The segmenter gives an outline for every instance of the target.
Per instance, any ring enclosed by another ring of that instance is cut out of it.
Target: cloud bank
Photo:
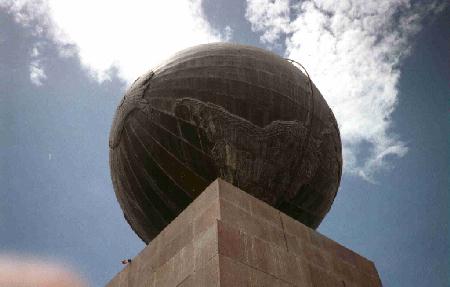
[[[251,23],[253,31],[261,33],[260,41],[272,46],[283,39],[286,48],[285,56],[303,64],[333,110],[339,123],[343,145],[345,171],[372,181],[375,172],[388,166],[387,158],[391,156],[403,156],[407,151],[407,147],[392,131],[392,121],[391,116],[398,102],[398,83],[400,75],[399,65],[410,49],[411,38],[421,29],[421,21],[427,15],[440,12],[446,6],[432,2],[415,7],[410,0],[387,0],[375,1],[353,0],[321,0],[303,1],[292,4],[287,0],[247,0],[246,18]]]
[[[353,0],[307,0],[293,3],[288,0],[247,0],[246,17],[255,32],[260,33],[261,42],[270,47],[286,46],[285,56],[303,64],[332,108],[339,123],[343,144],[345,171],[371,180],[376,172],[389,166],[388,158],[405,155],[407,147],[392,130],[392,114],[398,102],[399,65],[410,49],[411,38],[421,29],[421,20],[428,15],[440,12],[447,3],[436,1],[414,6],[412,0],[385,0],[375,1]],[[222,31],[214,30],[204,18],[200,0],[129,1],[85,0],[0,0],[0,7],[10,12],[20,24],[31,27],[35,35],[50,39],[59,46],[61,57],[78,55],[82,63],[97,80],[101,81],[109,78],[112,71],[117,71],[120,77],[129,82],[180,49],[197,44],[231,39],[232,30],[228,27]],[[46,80],[45,66],[38,43],[30,51],[30,82],[40,87]]]
[[[85,0],[72,1],[68,0],[0,0],[0,8],[7,9],[20,24],[32,27],[36,35],[45,36],[53,40],[59,45],[62,57],[78,54],[82,62],[97,79],[101,81],[108,78],[113,67],[117,69],[119,76],[131,82],[138,76],[181,49],[198,44],[223,40],[230,37],[231,30],[219,31],[212,29],[203,14],[200,0],[177,0],[153,1],[125,0],[115,1],[101,0],[97,1]],[[33,83],[40,85],[45,78],[45,72],[39,64],[38,58],[34,57],[30,67],[30,77]]]

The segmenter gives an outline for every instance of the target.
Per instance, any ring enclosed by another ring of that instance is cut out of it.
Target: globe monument
[[[127,91],[116,112],[110,134],[110,168],[115,193],[127,221],[138,236],[148,245],[133,259],[124,260],[126,267],[108,283],[107,287],[180,286],[299,286],[303,287],[358,286],[380,287],[382,283],[372,262],[315,231],[329,210],[337,193],[342,173],[342,152],[338,125],[330,108],[306,72],[300,69],[301,65],[259,48],[227,43],[215,43],[192,47],[178,53],[136,80]]]
[[[342,167],[341,144],[337,123],[330,108],[310,78],[292,63],[270,52],[257,48],[235,44],[215,43],[193,47],[180,52],[159,66],[137,79],[127,92],[117,110],[110,135],[110,164],[115,192],[128,222],[141,239],[148,243],[188,205],[210,182],[219,177],[242,189],[312,228],[316,228],[329,210],[338,190]]]

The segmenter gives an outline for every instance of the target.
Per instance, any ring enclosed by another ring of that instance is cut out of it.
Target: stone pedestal
[[[303,287],[330,286],[348,287],[353,286],[382,286],[374,264],[370,261],[289,217],[268,205],[222,180],[217,179],[146,247],[118,274],[108,283],[107,287],[218,286],[299,286]]]

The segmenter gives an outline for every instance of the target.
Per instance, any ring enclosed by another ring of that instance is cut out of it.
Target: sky
[[[449,8],[446,1],[383,0],[377,1],[339,0],[227,0],[125,1],[0,0],[0,256],[22,256],[60,264],[82,277],[91,286],[104,286],[122,267],[120,260],[134,256],[145,246],[126,223],[113,192],[108,163],[108,136],[115,110],[128,85],[139,76],[179,50],[201,43],[227,41],[257,46],[302,63],[332,109],[338,121],[343,144],[344,172],[339,191],[331,210],[319,228],[320,232],[375,262],[384,286],[448,286],[449,242],[448,218],[449,106],[448,97],[450,28],[448,24]]]

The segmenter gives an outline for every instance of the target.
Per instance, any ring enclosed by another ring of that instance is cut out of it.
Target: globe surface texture
[[[137,79],[128,90],[117,110],[110,133],[110,169],[115,193],[127,221],[142,240],[148,243],[214,180],[220,177],[312,228],[316,228],[329,210],[338,190],[342,168],[341,142],[337,123],[331,110],[317,88],[305,74],[292,63],[270,52],[258,48],[234,44],[216,43],[192,47],[182,51],[151,71]]]

